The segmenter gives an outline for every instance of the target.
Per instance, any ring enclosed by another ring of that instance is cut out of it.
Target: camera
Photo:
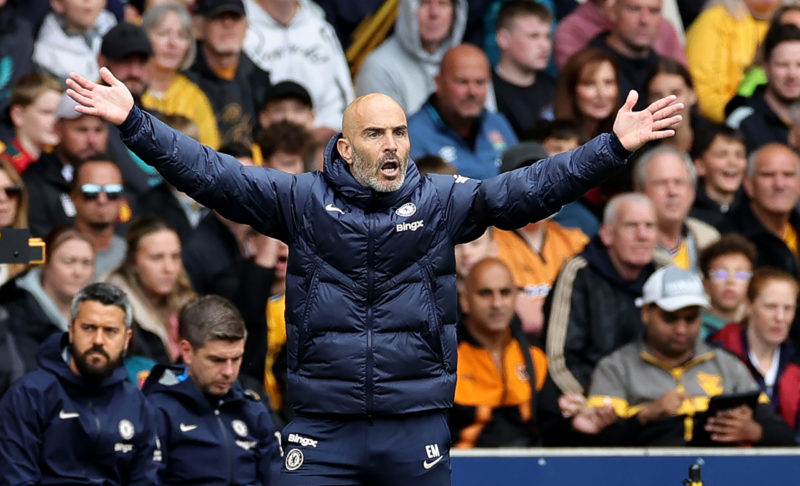
[[[42,239],[32,237],[29,228],[2,228],[0,231],[0,263],[41,264],[45,263],[45,244]]]

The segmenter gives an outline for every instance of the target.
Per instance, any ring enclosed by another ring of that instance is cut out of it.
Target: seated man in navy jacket
[[[152,412],[140,391],[128,380],[125,368],[120,365],[131,336],[132,311],[126,295],[119,288],[107,283],[93,283],[81,289],[72,301],[69,332],[53,334],[42,345],[38,355],[39,369],[27,374],[11,387],[0,403],[0,484],[143,485],[157,484],[157,468],[161,453],[158,448]]]
[[[253,392],[243,389],[237,380],[244,350],[246,335],[245,324],[238,310],[227,300],[214,294],[187,303],[179,314],[179,328],[181,357],[186,365],[156,365],[142,389],[155,409],[158,432],[164,451],[159,477],[161,484],[253,484],[270,485],[270,467],[275,466],[276,473],[280,463],[280,452],[275,427],[265,406]]]
[[[70,80],[70,95],[81,102],[80,112],[95,114],[119,125],[125,143],[181,190],[230,219],[287,243],[290,248],[286,285],[287,378],[288,405],[296,416],[281,432],[288,439],[280,484],[309,486],[319,484],[450,485],[449,433],[445,411],[453,405],[456,376],[456,336],[457,308],[454,245],[479,237],[490,224],[508,230],[548,216],[623,165],[630,152],[649,140],[670,137],[681,105],[669,96],[638,112],[631,111],[638,97],[633,91],[617,115],[613,134],[602,134],[580,148],[483,181],[435,174],[421,175],[411,159],[406,116],[400,106],[387,95],[371,94],[357,99],[344,111],[343,133],[333,136],[326,149],[324,170],[295,175],[258,167],[244,167],[233,158],[211,151],[134,107],[130,93],[106,68],[100,72],[108,86],[101,86],[77,75]]]

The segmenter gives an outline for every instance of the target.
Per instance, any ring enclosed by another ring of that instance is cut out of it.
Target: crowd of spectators
[[[670,445],[694,443],[686,418],[700,418],[714,395],[760,389],[762,405],[723,412],[706,423],[712,444],[791,444],[800,437],[800,356],[800,315],[796,312],[800,271],[800,115],[800,5],[788,0],[710,0],[704,3],[669,0],[493,0],[406,0],[364,3],[356,20],[335,0],[242,0],[146,1],[0,0],[0,228],[26,228],[47,242],[45,265],[0,264],[0,394],[38,364],[61,381],[68,372],[57,353],[77,336],[85,302],[124,311],[125,353],[107,360],[125,368],[129,380],[145,390],[161,411],[143,422],[145,429],[175,435],[171,409],[182,394],[200,402],[211,382],[199,358],[239,359],[216,409],[249,416],[259,449],[268,450],[265,433],[293,417],[283,400],[286,374],[285,284],[291,248],[204,207],[168,183],[121,142],[118,127],[77,111],[63,84],[71,71],[93,80],[104,65],[133,93],[136,104],[168,125],[243,163],[295,174],[320,169],[329,138],[341,129],[343,109],[357,96],[378,91],[392,96],[407,113],[412,157],[421,170],[482,180],[573,148],[612,128],[618,107],[632,89],[639,93],[637,109],[671,94],[685,105],[673,137],[637,150],[628,166],[548,219],[514,230],[491,228],[477,240],[455,247],[460,307],[458,381],[450,423],[454,447],[553,445]],[[40,381],[19,381],[0,409],[27,403],[23,391],[45,386]],[[206,329],[199,309],[228,317],[228,329],[191,331],[185,321]],[[72,371],[91,381],[91,356],[66,361]],[[170,462],[170,440],[142,447]],[[159,472],[166,481],[188,480],[179,464]],[[368,38],[377,47],[357,59],[350,49]],[[117,382],[101,393],[136,393]],[[91,281],[114,284],[81,294]],[[191,380],[184,382],[181,363],[189,367]],[[195,300],[211,293],[226,300]],[[2,419],[0,432],[15,426]]]

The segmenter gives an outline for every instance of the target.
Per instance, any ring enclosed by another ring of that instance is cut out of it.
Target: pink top
[[[588,46],[591,40],[603,32],[609,31],[612,25],[609,19],[605,16],[600,8],[589,0],[576,8],[558,24],[554,37],[554,58],[557,68],[561,70],[571,55]],[[664,19],[661,24],[660,33],[653,46],[655,52],[662,56],[671,58],[688,67],[686,53],[671,23]]]

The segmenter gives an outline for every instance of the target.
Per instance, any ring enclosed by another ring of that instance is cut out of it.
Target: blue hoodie
[[[0,402],[0,458],[0,484],[26,485],[30,484],[85,485],[152,485],[157,483],[157,461],[161,451],[156,449],[156,434],[151,410],[141,392],[129,382],[124,367],[117,367],[111,376],[98,384],[92,384],[71,371],[68,365],[68,333],[51,335],[42,345],[38,355],[39,369],[26,375],[12,386]]]
[[[277,475],[281,462],[277,431],[264,404],[252,392],[243,390],[238,382],[214,405],[193,383],[185,366],[156,365],[142,389],[155,410],[158,433],[164,448],[164,454],[160,476],[161,484],[243,485],[270,485],[270,469]]]

